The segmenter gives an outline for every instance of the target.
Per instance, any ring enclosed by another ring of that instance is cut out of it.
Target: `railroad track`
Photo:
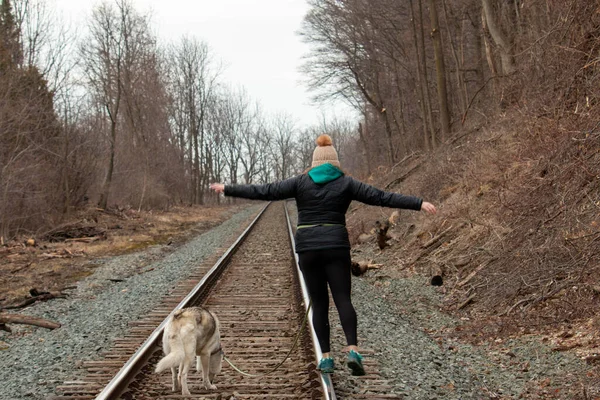
[[[170,372],[158,375],[153,372],[155,364],[162,356],[160,345],[163,326],[168,315],[175,309],[195,305],[201,305],[215,312],[221,321],[222,346],[226,355],[238,368],[251,374],[259,375],[271,371],[292,348],[296,335],[300,335],[299,344],[276,371],[265,376],[255,377],[242,376],[224,361],[222,371],[214,381],[218,390],[208,391],[202,385],[200,374],[190,373],[187,380],[194,399],[317,399],[328,398],[351,399],[368,399],[401,398],[391,393],[393,388],[381,378],[374,357],[369,357],[369,350],[365,350],[367,375],[360,378],[350,377],[346,370],[334,373],[333,382],[336,392],[328,393],[323,378],[314,367],[320,353],[311,327],[299,332],[306,310],[302,284],[298,278],[287,215],[284,202],[269,205],[244,232],[230,248],[222,250],[222,255],[199,266],[197,272],[179,284],[172,294],[166,297],[159,306],[144,318],[133,323],[127,336],[115,342],[113,347],[102,360],[84,363],[87,373],[85,378],[67,382],[58,388],[53,400],[130,399],[171,399],[188,398],[172,392]],[[338,318],[334,311],[331,320]]]

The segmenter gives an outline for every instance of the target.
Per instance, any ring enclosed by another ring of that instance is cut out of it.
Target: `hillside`
[[[393,210],[356,205],[349,214],[348,222],[354,242],[354,258],[382,265],[385,274],[398,277],[417,274],[427,279],[439,271],[443,271],[443,285],[438,288],[444,296],[443,309],[461,319],[462,323],[444,333],[475,343],[505,339],[517,335],[535,334],[541,341],[549,342],[556,351],[572,351],[593,365],[600,357],[600,339],[597,335],[600,323],[597,311],[600,304],[600,175],[600,132],[597,125],[581,131],[565,130],[560,123],[541,119],[532,123],[518,125],[519,116],[507,116],[493,123],[458,134],[450,145],[431,155],[414,155],[395,167],[372,178],[372,184],[402,193],[421,196],[437,205],[439,212],[434,218],[405,210],[389,231],[389,246],[380,251],[374,241],[359,243],[358,236],[373,229],[375,222],[388,218]],[[596,367],[594,380],[596,389],[600,369]]]

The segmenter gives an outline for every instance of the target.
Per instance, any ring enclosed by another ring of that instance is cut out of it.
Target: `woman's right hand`
[[[428,202],[424,201],[421,206],[421,211],[424,211],[430,214],[436,214],[437,212],[437,211],[436,207],[432,204]]]
[[[223,193],[225,185],[220,183],[214,183],[209,185],[210,189],[214,190],[217,193]]]

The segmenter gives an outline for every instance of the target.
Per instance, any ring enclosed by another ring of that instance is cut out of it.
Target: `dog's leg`
[[[184,357],[180,366],[180,370],[182,391],[182,395],[187,396],[191,396],[190,392],[188,388],[187,379],[188,373],[194,360],[196,345],[196,338],[194,334],[182,334],[183,342]]]
[[[177,392],[180,388],[180,383],[176,368],[172,367],[174,368],[171,368],[172,378],[172,390],[173,392]]]
[[[190,367],[192,360],[185,358],[181,365],[180,363],[179,369],[180,375],[179,375],[182,391],[182,395],[185,396],[190,396],[191,394],[188,388],[187,381],[187,377]]]
[[[196,356],[196,372],[199,373],[200,373],[202,369],[201,360],[200,356]]]
[[[222,366],[222,353],[220,352],[216,354],[212,354],[210,357],[209,376],[211,384],[213,382],[216,375],[221,372]]]
[[[211,383],[211,380],[209,376],[210,366],[210,355],[201,355],[200,357],[202,366],[203,378],[204,385],[206,389],[214,390],[218,388],[217,387]]]

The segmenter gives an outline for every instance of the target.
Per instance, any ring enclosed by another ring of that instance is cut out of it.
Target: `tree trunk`
[[[403,104],[402,100],[404,97],[402,91],[402,87],[399,82],[399,76],[398,71],[396,71],[395,78],[395,85],[397,89],[398,95],[398,104],[397,108],[398,112],[398,118],[394,112],[392,112],[392,116],[400,137],[400,145],[396,147],[395,151],[394,158],[397,159],[399,155],[399,146],[402,150],[403,154],[406,154],[407,150],[407,131],[405,123],[405,117]]]
[[[422,81],[423,83],[426,112],[430,135],[430,142],[431,148],[435,147],[437,142],[435,129],[433,121],[431,102],[429,91],[429,83],[427,71],[427,61],[425,47],[424,31],[425,29],[423,17],[422,0],[418,0],[419,9],[420,33],[420,45],[421,49],[420,53],[422,69]]]
[[[199,131],[196,118],[195,103],[190,100],[188,105],[189,109],[190,128],[191,140],[192,145],[190,150],[192,158],[190,159],[192,167],[192,185],[191,189],[192,199],[192,204],[198,204],[198,189],[200,176],[199,167],[200,160],[199,137],[198,139]]]
[[[450,26],[446,2],[446,0],[442,0],[443,7],[446,24],[448,40],[453,58],[455,63],[455,71],[457,83],[457,94],[459,98],[461,110],[462,115],[466,110],[468,102],[468,95],[465,82],[464,75],[464,63],[460,58],[456,46],[455,46],[452,34],[450,30]],[[462,27],[462,20],[461,25]]]
[[[361,142],[363,145],[365,151],[367,166],[367,175],[371,175],[371,162],[370,147],[365,133],[366,127],[364,127],[362,123],[359,123],[358,130],[359,135]],[[366,122],[366,117],[365,120]]]
[[[482,8],[482,26],[484,43],[484,47],[485,55],[490,71],[492,77],[495,78],[498,74],[491,46],[486,33],[487,29],[487,23],[484,10]],[[496,92],[496,84],[494,80],[492,88],[494,93]]]
[[[116,120],[111,115],[111,129],[110,152],[108,168],[98,205],[102,209],[106,209],[108,202],[114,169],[115,154],[116,148]]]
[[[410,0],[411,13],[412,17],[411,19],[413,31],[413,37],[416,55],[417,55],[417,83],[419,98],[420,99],[419,104],[422,118],[423,140],[423,145],[426,151],[431,150],[430,136],[426,105],[425,92],[423,80],[423,67],[422,60],[419,49],[420,48],[415,20],[416,20],[413,4],[413,0]]]
[[[63,203],[63,218],[68,219],[70,215],[70,206],[71,202],[70,193],[69,177],[68,168],[68,161],[70,148],[69,144],[69,128],[68,123],[67,110],[65,106],[64,117],[64,123],[63,127],[64,143],[63,151],[62,170]]]
[[[435,0],[429,0],[430,8],[431,35],[433,40],[434,52],[436,66],[437,88],[440,115],[441,135],[441,141],[443,141],[449,136],[450,126],[450,121],[447,96],[447,92],[446,75],[444,57],[442,47],[441,34],[439,28],[439,24],[437,10]]]
[[[138,211],[139,213],[142,209],[146,194],[147,191],[149,170],[149,154],[148,149],[144,149],[145,152],[144,171],[142,190],[138,206]]]
[[[395,159],[393,142],[392,135],[392,128],[389,120],[389,116],[385,107],[379,110],[381,115],[382,113],[384,120],[387,138],[388,159],[391,165],[395,164]]]
[[[514,57],[511,53],[512,49],[510,38],[501,30],[492,5],[490,0],[482,0],[483,11],[489,32],[492,38],[499,48],[503,75],[510,75],[516,71],[516,67]]]
[[[204,109],[205,105],[202,105],[203,109],[201,110],[200,123],[200,142],[198,145],[198,151],[199,151],[197,163],[198,163],[198,184],[196,189],[197,195],[197,204],[202,205],[204,204],[204,189],[207,185],[207,178],[205,172],[206,168],[205,167],[204,144],[205,140],[204,123]]]

